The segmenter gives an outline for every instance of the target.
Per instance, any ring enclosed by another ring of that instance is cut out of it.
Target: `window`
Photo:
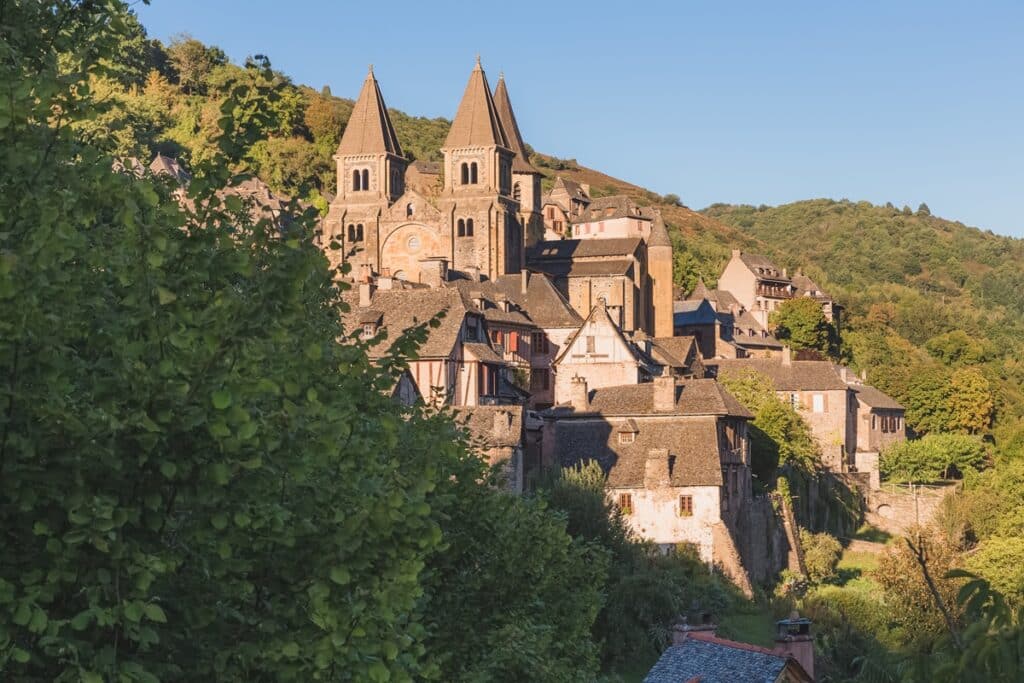
[[[474,233],[474,222],[472,218],[468,218],[470,219],[466,219],[465,226],[465,236],[472,237]]]
[[[535,369],[531,371],[530,382],[530,386],[531,392],[547,391],[550,387],[550,371],[546,369]]]
[[[419,251],[421,244],[420,238],[416,235],[411,235],[407,241],[407,250],[411,253],[415,253]]]
[[[513,196],[514,200],[518,202],[521,201],[521,184],[517,182],[513,186]]]
[[[413,217],[414,213],[414,203],[409,203],[407,204],[406,209],[406,217],[408,218]]]
[[[357,224],[356,229],[356,241],[362,241],[364,238],[364,228],[363,224]]]
[[[359,191],[362,189],[361,182],[361,175],[358,169],[353,171],[352,190],[355,191]]]
[[[680,517],[689,517],[693,516],[693,499],[691,495],[681,495],[679,498],[679,502],[678,513]]]
[[[361,185],[362,185],[361,189],[365,191],[369,189],[369,174],[368,170],[364,169],[361,172],[361,181],[362,179]]]
[[[798,393],[791,393],[789,397],[791,406],[794,410],[799,409],[800,405],[800,399]]]
[[[618,436],[618,442],[621,444],[632,444],[635,440],[635,432],[620,432]]]
[[[633,508],[632,498],[630,493],[621,493],[618,497],[618,507],[623,514],[628,515],[632,514]]]
[[[533,332],[531,335],[531,339],[532,355],[537,356],[545,355],[550,352],[549,341],[545,333],[543,332]]]
[[[478,331],[478,323],[476,318],[471,316],[466,318],[466,326],[465,339],[466,341],[475,342],[479,340]]]
[[[875,430],[876,428],[876,417],[873,413],[871,416],[870,422],[870,426],[871,430]]]
[[[354,225],[356,224],[349,224],[347,229],[348,237],[348,241],[353,242],[363,241],[364,237],[364,229],[362,224]]]
[[[462,163],[460,169],[460,180],[462,185],[469,184],[469,167],[467,163]]]
[[[469,184],[478,184],[478,166],[476,162],[471,162],[469,169]]]
[[[821,413],[825,412],[825,396],[822,394],[814,394],[812,397],[812,411],[815,413]]]
[[[372,323],[364,323],[362,327],[362,332],[361,337],[364,339],[373,337],[375,333],[375,325]]]
[[[465,219],[458,219],[457,224],[457,237],[463,237],[466,235],[465,230]]]
[[[554,218],[554,208],[552,207],[548,207],[547,210],[547,218],[553,220]]]
[[[586,351],[588,354],[592,354],[596,352],[596,336],[586,336]]]

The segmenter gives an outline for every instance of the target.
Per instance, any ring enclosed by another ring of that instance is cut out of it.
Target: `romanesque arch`
[[[430,257],[444,255],[444,249],[440,235],[433,227],[420,223],[407,223],[397,227],[388,234],[381,247],[381,260],[380,267],[389,269],[393,274],[401,271],[405,280],[412,282],[420,282],[420,260]]]

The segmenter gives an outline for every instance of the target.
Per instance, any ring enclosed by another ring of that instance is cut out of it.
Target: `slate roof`
[[[509,318],[508,322],[521,322],[535,325],[541,328],[576,328],[582,323],[582,319],[547,276],[541,273],[530,273],[528,280],[527,293],[523,295],[521,275],[505,275],[489,281],[477,282],[466,280],[449,281],[446,286],[459,289],[467,296],[470,291],[477,290],[486,298],[491,301],[502,294],[516,307],[514,312],[515,318]],[[490,312],[501,309],[486,308],[484,314],[499,315]],[[496,316],[487,319],[498,319]]]
[[[683,415],[691,416],[706,415],[728,415],[753,419],[753,415],[717,382],[711,379],[689,379],[677,383],[675,409],[671,412],[654,412],[655,383],[651,382],[594,389],[590,391],[590,409],[586,411],[574,411],[571,407],[557,406],[548,410],[554,416],[597,414],[608,416]]]
[[[684,335],[680,336],[651,338],[652,356],[661,364],[677,368],[687,368],[686,362],[694,349],[696,342],[694,336]]]
[[[860,384],[853,384],[849,386],[855,393],[859,401],[872,408],[891,410],[903,410],[906,408],[886,394],[873,386]]]
[[[559,183],[561,184],[568,195],[573,199],[584,202],[591,201],[588,193],[584,192],[581,183],[558,176],[555,181],[554,187],[558,187]]]
[[[607,474],[607,486],[614,488],[643,488],[647,460],[651,450],[668,449],[669,480],[670,486],[721,486],[723,482],[717,422],[713,417],[688,418],[633,420],[633,424],[614,425],[608,421],[604,423],[561,421],[556,426],[556,450],[558,461],[565,467],[596,459]],[[633,428],[637,430],[631,443],[619,443],[618,433]]]
[[[741,252],[739,256],[741,261],[758,277],[781,281],[789,282],[790,280],[771,260],[762,255]]]
[[[457,289],[396,289],[391,290],[377,290],[374,294],[369,308],[382,314],[381,326],[387,329],[387,340],[370,349],[370,357],[379,357],[385,354],[396,339],[407,329],[427,322],[442,310],[447,312],[441,320],[439,327],[429,331],[429,336],[418,352],[420,358],[445,357],[450,355],[458,340],[463,320],[470,307]],[[348,305],[350,310],[342,315],[343,323],[348,333],[355,330],[367,308],[359,306],[359,295],[356,287],[343,294],[343,299]]]
[[[612,260],[576,261],[556,261],[552,262],[536,261],[533,266],[554,277],[579,277],[624,276],[629,275],[633,265],[633,261],[628,259],[616,259]]]
[[[503,75],[500,74],[494,95],[494,102],[501,123],[507,135],[510,146],[515,155],[513,159],[512,167],[513,173],[541,174],[529,161],[521,133],[517,123]]]
[[[633,256],[642,243],[642,239],[637,236],[627,238],[581,239],[542,241],[535,244],[529,251],[527,255],[527,260],[533,262],[541,262],[550,260],[620,256]]]
[[[676,326],[699,325],[711,325],[718,322],[718,316],[712,306],[706,300],[702,299],[698,301],[694,300],[678,301],[674,302],[673,324]]]
[[[158,152],[148,167],[154,175],[168,175],[172,177],[181,185],[187,185],[191,179],[190,175],[182,166],[178,160],[164,155]],[[137,165],[139,160],[134,160]]]
[[[454,118],[444,145],[445,148],[461,147],[496,146],[511,149],[509,139],[502,125],[484,72],[478,59],[477,60]]]
[[[777,391],[819,391],[844,390],[849,387],[839,376],[830,361],[808,361],[794,360],[788,365],[783,363],[781,358],[744,358],[742,359],[717,359],[706,361],[707,368],[717,369],[717,376],[740,373],[746,370],[754,370],[770,377]]]
[[[766,332],[758,320],[749,312],[749,311],[743,310],[737,317],[730,314],[719,314],[720,318],[732,318],[731,322],[734,328],[733,341],[738,344],[745,346],[755,346],[780,349],[784,346],[773,334]],[[754,330],[754,335],[749,334],[750,329]]]
[[[663,246],[670,247],[672,246],[671,240],[660,212],[656,212],[653,220],[650,237],[648,241],[648,246],[653,247]]]
[[[644,679],[644,683],[681,683],[695,681],[702,683],[775,683],[788,665],[800,667],[795,660],[767,649],[702,634],[692,634],[682,642],[668,647]]]
[[[489,344],[480,342],[465,342],[463,345],[464,350],[469,353],[477,360],[482,362],[497,363],[503,363],[503,359],[497,353]]]
[[[342,155],[375,154],[386,153],[403,156],[402,150],[371,66],[344,131],[336,153]]]
[[[629,197],[625,195],[612,195],[595,199],[585,208],[579,216],[572,218],[571,224],[584,223],[630,217],[650,220],[654,219],[654,211],[649,207],[640,207]]]

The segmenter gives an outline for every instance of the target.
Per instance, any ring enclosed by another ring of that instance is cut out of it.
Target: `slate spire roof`
[[[650,236],[648,242],[648,246],[655,247],[672,247],[671,240],[660,212],[656,212],[652,225]]]
[[[445,142],[444,148],[500,146],[507,149],[511,149],[508,137],[502,125],[484,72],[478,58],[477,62],[471,74],[461,101]]]
[[[506,133],[510,147],[515,154],[512,166],[513,172],[535,174],[539,174],[538,170],[530,164],[523,139],[517,123],[503,75],[501,73],[494,94],[494,101],[499,118],[503,128]]]
[[[399,156],[404,156],[371,65],[337,150],[337,155],[375,154],[388,153]]]

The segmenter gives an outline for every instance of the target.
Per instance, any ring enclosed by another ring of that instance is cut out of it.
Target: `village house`
[[[542,206],[544,225],[544,240],[557,240],[566,237],[571,223],[576,217],[580,216],[590,203],[590,186],[585,183],[579,183],[558,176],[555,180],[552,189],[542,197]]]
[[[870,473],[870,485],[872,490],[880,489],[879,457],[882,451],[894,444],[906,440],[905,410],[903,406],[880,390],[865,383],[864,378],[842,368],[840,372],[842,378],[853,391],[857,406],[855,457],[855,471]]]
[[[544,412],[544,461],[564,467],[573,466],[595,459],[607,473],[608,494],[638,534],[667,548],[682,543],[692,544],[707,563],[719,563],[740,586],[750,587],[734,539],[736,521],[751,497],[750,455],[747,422],[753,416],[716,382],[706,379],[678,381],[668,374],[646,383],[591,389],[581,377],[572,381],[570,400]]]

